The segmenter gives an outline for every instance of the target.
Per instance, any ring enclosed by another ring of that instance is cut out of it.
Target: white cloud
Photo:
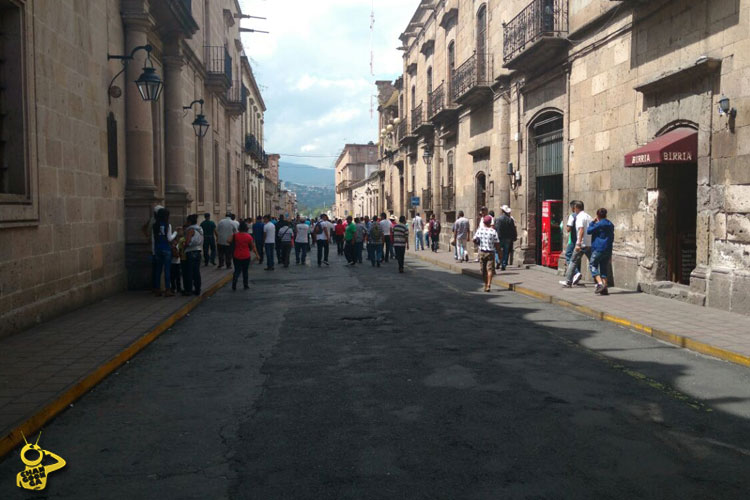
[[[284,153],[303,152],[318,155],[334,155],[348,142],[368,142],[377,138],[377,116],[370,118],[370,98],[376,93],[375,80],[397,78],[402,70],[402,53],[397,50],[398,36],[408,23],[419,0],[375,0],[375,30],[372,37],[375,75],[370,75],[370,10],[373,0],[240,0],[244,13],[269,18],[265,20],[242,20],[242,26],[270,31],[270,34],[244,34],[243,40],[247,54],[251,59],[268,108],[265,118],[266,151]],[[294,158],[291,160],[321,166],[330,166],[335,159],[317,158]]]

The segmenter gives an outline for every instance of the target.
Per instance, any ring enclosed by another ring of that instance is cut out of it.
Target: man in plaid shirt
[[[483,224],[478,228],[474,236],[474,242],[478,245],[480,265],[485,286],[485,292],[489,292],[491,288],[491,282],[495,272],[495,252],[500,252],[500,242],[496,231],[492,226],[493,221],[491,216],[487,215],[482,218]]]

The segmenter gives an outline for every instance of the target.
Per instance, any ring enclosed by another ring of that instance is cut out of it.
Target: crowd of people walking
[[[255,219],[237,220],[235,215],[229,212],[216,224],[206,212],[200,225],[197,214],[189,215],[184,225],[173,230],[167,208],[156,206],[152,220],[143,228],[150,234],[153,266],[153,289],[156,296],[201,295],[201,263],[233,271],[232,287],[235,291],[241,276],[245,290],[249,288],[249,270],[253,257],[260,263],[266,262],[265,271],[275,271],[277,263],[284,268],[290,268],[292,253],[297,265],[306,266],[314,245],[318,267],[329,266],[330,247],[335,243],[337,255],[345,258],[347,267],[361,265],[367,260],[374,268],[395,260],[400,273],[404,272],[405,253],[409,249],[410,231],[414,234],[414,250],[438,252],[440,248],[441,223],[432,213],[426,224],[418,212],[408,223],[405,215],[398,218],[387,214],[331,220],[325,213],[314,219],[299,216],[288,221],[285,217],[259,216]],[[480,264],[485,290],[489,292],[496,270],[504,271],[512,261],[514,243],[518,237],[517,227],[510,207],[504,205],[498,218],[485,207],[481,208],[472,234],[470,221],[461,210],[452,226],[450,242],[454,259],[459,262],[469,262],[469,240],[474,245],[475,261]],[[593,220],[584,210],[584,202],[573,200],[566,224],[569,240],[565,255],[567,267],[564,280],[559,282],[568,289],[580,283],[582,258],[587,257],[592,276],[596,282],[595,293],[608,295],[607,269],[610,265],[615,226],[607,219],[607,210],[601,207]],[[161,287],[163,274],[165,287]]]

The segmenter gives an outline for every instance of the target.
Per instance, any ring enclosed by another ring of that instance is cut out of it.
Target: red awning
[[[625,167],[639,167],[697,162],[697,131],[689,128],[679,128],[657,138],[648,144],[625,155]]]

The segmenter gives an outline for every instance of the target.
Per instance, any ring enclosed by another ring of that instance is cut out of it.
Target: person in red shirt
[[[337,255],[344,255],[344,239],[346,228],[346,226],[341,219],[338,219],[336,224],[334,228],[336,244],[337,244]]]
[[[239,224],[239,231],[231,236],[229,240],[229,244],[234,244],[233,258],[234,262],[234,271],[232,283],[232,289],[236,290],[237,283],[240,273],[242,273],[243,279],[244,289],[249,289],[248,271],[251,260],[251,252],[254,253],[259,263],[262,261],[255,245],[253,237],[248,232],[250,226],[244,221]]]

